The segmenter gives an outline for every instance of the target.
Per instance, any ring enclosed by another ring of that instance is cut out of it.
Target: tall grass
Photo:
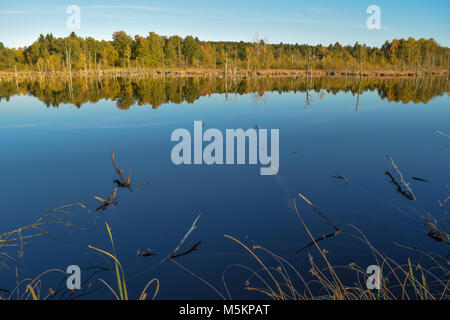
[[[308,253],[310,279],[306,279],[291,263],[258,244],[248,245],[234,237],[225,234],[225,238],[230,239],[244,249],[257,263],[257,269],[242,265],[230,265],[224,272],[222,278],[225,289],[230,299],[232,298],[225,280],[225,271],[232,267],[238,267],[250,273],[245,284],[245,290],[252,292],[257,292],[269,298],[277,300],[314,300],[321,299],[344,300],[437,300],[450,299],[449,289],[450,281],[448,277],[448,263],[444,258],[444,265],[440,264],[431,254],[422,253],[435,264],[429,268],[425,268],[419,263],[413,264],[409,258],[407,263],[402,265],[398,263],[393,259],[384,255],[377,250],[357,227],[350,226],[359,233],[351,236],[359,240],[368,247],[380,269],[380,288],[373,290],[368,289],[367,284],[368,275],[364,269],[352,262],[345,266],[337,266],[332,263],[329,252],[320,246],[303,220],[294,200],[294,208],[322,261],[323,267],[319,266],[312,254]],[[349,285],[344,282],[345,277],[342,271],[353,271],[358,282]],[[312,204],[306,197],[299,195],[307,203],[312,206]],[[263,256],[270,259],[272,265],[268,264]],[[415,248],[408,249],[419,251]],[[439,272],[433,272],[435,268]]]
[[[93,246],[88,245],[89,248],[97,251],[105,255],[113,260],[115,265],[115,274],[119,295],[104,279],[97,279],[101,282],[108,288],[117,300],[129,300],[124,271],[122,266],[119,260],[118,260],[114,244],[112,233],[108,223],[105,223],[109,238],[112,248],[113,252],[111,253]],[[144,288],[139,297],[140,300],[145,300],[147,297],[147,290],[150,285],[155,282],[156,286],[155,292],[152,299],[155,299],[158,293],[159,289],[159,281],[156,277],[147,283]]]
[[[223,271],[222,280],[226,294],[222,293],[207,281],[175,261],[174,258],[183,256],[186,252],[190,253],[197,245],[183,253],[177,254],[187,238],[197,227],[198,216],[189,230],[172,253],[161,262],[170,261],[214,290],[223,299],[233,299],[225,278],[226,271],[233,267],[241,268],[250,274],[245,283],[245,291],[258,293],[265,297],[277,300],[316,300],[321,299],[344,300],[435,300],[450,299],[449,287],[450,283],[448,268],[448,261],[444,258],[422,252],[415,248],[397,245],[420,253],[434,264],[425,268],[421,259],[415,265],[409,257],[406,264],[400,264],[393,259],[384,255],[374,247],[361,230],[355,226],[349,225],[358,234],[348,234],[367,246],[380,270],[380,288],[375,290],[368,289],[367,284],[368,275],[365,269],[352,262],[344,266],[335,265],[332,260],[332,255],[324,248],[319,245],[320,241],[331,238],[315,238],[303,218],[294,198],[294,209],[297,216],[311,240],[313,253],[307,255],[310,268],[308,274],[304,274],[287,260],[258,244],[247,244],[235,237],[228,235],[224,236],[238,245],[256,262],[256,268],[243,265],[230,265]],[[0,235],[0,247],[16,246],[22,250],[28,239],[49,234],[41,227],[55,223],[73,227],[69,223],[60,219],[55,214],[66,214],[66,205],[48,213],[31,225]],[[107,234],[111,247],[110,251],[91,245],[87,247],[114,261],[114,277],[116,288],[102,278],[96,279],[106,287],[117,300],[130,300],[124,269],[117,253],[112,231],[108,223],[105,223]],[[0,300],[10,299],[15,295],[20,299],[44,300],[55,295],[50,290],[47,294],[42,291],[43,276],[50,273],[59,273],[67,277],[63,270],[53,269],[44,272],[35,278],[17,281],[17,286],[6,296],[0,296]],[[155,278],[147,282],[137,299],[147,300],[150,286],[156,285],[150,299],[156,299],[160,285],[159,279]],[[300,198],[317,212],[335,231],[335,235],[343,233],[342,228],[338,227],[304,196],[299,194]],[[354,275],[353,279],[357,279],[356,283],[347,284],[344,272],[352,271]],[[439,204],[445,209],[448,198]],[[25,235],[23,231],[33,231]]]

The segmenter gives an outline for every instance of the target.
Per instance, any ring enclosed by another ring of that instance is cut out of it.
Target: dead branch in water
[[[402,187],[401,186],[395,179],[393,175],[388,171],[386,171],[385,174],[391,179],[391,183],[395,185],[398,192],[403,196],[409,200],[414,200],[411,195],[407,192],[403,191]]]
[[[449,139],[450,139],[450,136],[449,136],[446,134],[438,130],[438,131],[435,132],[437,133]],[[438,149],[434,151],[439,152],[446,149],[450,147],[450,145],[448,145],[439,149]]]
[[[305,246],[302,248],[296,251],[296,253],[299,253],[304,250],[310,247],[318,242],[338,235],[341,231],[338,227],[315,206],[305,197],[299,193],[297,194],[308,203],[334,230],[335,228],[335,232],[324,235],[318,238],[313,238],[313,240]],[[294,207],[300,219],[301,219],[300,215],[296,207],[295,202],[295,198],[294,200]]]
[[[107,210],[105,209],[112,205],[117,206],[118,203],[117,198],[117,188],[118,187],[114,188],[113,192],[111,192],[106,200],[101,198],[97,196],[94,196],[95,199],[103,203],[102,204],[102,205],[97,208],[96,211],[103,210]]]
[[[403,175],[399,170],[397,166],[393,160],[391,156],[387,155],[388,160],[390,161],[392,166],[398,177],[400,184],[404,187],[406,191],[409,195],[411,200],[416,200],[416,198],[409,184],[404,179]]]
[[[449,136],[446,134],[438,130],[438,131],[435,132],[437,133],[449,139],[450,139],[450,136]]]
[[[114,155],[114,150],[112,150],[112,162],[115,169],[116,174],[119,176],[120,180],[121,181],[117,180],[113,181],[118,185],[116,186],[121,187],[128,188],[131,192],[133,191],[131,187],[132,187],[130,180],[131,178],[131,169],[130,169],[128,178],[125,178],[124,174],[123,176],[123,169],[119,169],[115,161]]]
[[[314,205],[305,197],[302,194],[298,193],[299,196],[303,199],[319,214],[331,227],[337,231],[340,231],[338,227],[334,225],[332,221],[327,217]]]
[[[196,250],[199,245],[200,245],[202,241],[200,241],[195,244],[189,249],[184,252],[179,254],[171,255],[171,258],[168,259],[172,259],[187,255]]]
[[[140,248],[138,248],[137,252],[137,256],[140,256],[145,257],[157,255],[157,253],[152,251],[150,248],[147,248],[147,250],[141,252]]]
[[[332,177],[337,179],[341,179],[345,181],[346,181],[346,185],[351,182],[350,179],[349,179],[346,177],[340,174],[339,172],[335,171],[335,176],[332,176]]]
[[[119,169],[115,161],[115,157],[114,150],[112,150],[112,162],[115,169],[116,174],[119,176],[120,180],[116,180],[112,181],[118,186],[116,187],[124,188],[128,188],[132,193],[133,191],[132,189],[133,185],[131,183],[131,168],[129,171],[128,178],[126,178],[123,174],[123,169]],[[148,185],[149,183],[150,182],[146,182],[142,184],[136,184],[133,186],[138,186]]]
[[[192,225],[188,231],[182,239],[177,246],[168,257],[166,257],[163,261],[169,260],[175,258],[173,257],[181,256],[181,255],[177,255],[177,253],[181,247],[187,239],[192,232],[197,228],[197,222],[201,215],[200,213],[197,218],[194,221]],[[195,245],[189,250],[187,251],[190,251],[186,253],[186,252],[182,254],[183,255],[185,255],[195,250],[196,248],[200,243],[198,243]]]
[[[322,236],[316,239],[315,239],[306,245],[302,248],[296,251],[296,253],[299,253],[304,250],[310,247],[316,243],[326,239],[330,238],[334,236],[336,236],[341,232],[339,231],[335,231],[337,232],[330,233]]]

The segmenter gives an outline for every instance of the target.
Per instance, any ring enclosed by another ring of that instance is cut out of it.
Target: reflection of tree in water
[[[201,95],[205,95],[211,92],[209,90],[201,93],[203,85],[200,83],[198,78],[189,78],[191,79],[187,79],[187,81],[182,90],[184,100],[188,102],[189,103],[194,103]]]
[[[43,81],[24,80],[17,84],[15,80],[5,81],[0,81],[0,102],[3,98],[8,101],[10,97],[17,95],[28,95],[36,97],[47,106],[57,107],[61,104],[70,104],[80,107],[86,103],[95,103],[102,99],[115,101],[119,109],[127,110],[134,105],[144,106],[149,105],[156,108],[165,103],[174,103],[178,104],[184,101],[192,103],[201,97],[212,94],[230,94],[237,95],[252,94],[252,99],[258,101],[265,96],[265,92],[304,92],[309,97],[314,93],[325,93],[334,95],[340,92],[351,93],[356,96],[361,95],[366,91],[376,91],[382,99],[386,99],[390,102],[415,103],[426,103],[434,97],[448,93],[448,86],[447,79],[443,77],[429,77],[405,79],[369,79],[328,77],[311,79],[307,78],[258,78],[236,79],[212,78],[202,77],[198,78],[76,78],[71,82],[58,79]]]
[[[128,110],[130,107],[136,103],[136,100],[134,94],[134,89],[132,84],[130,83],[126,83],[122,85],[121,84],[121,89],[119,94],[115,98],[116,104],[118,109],[124,110]]]

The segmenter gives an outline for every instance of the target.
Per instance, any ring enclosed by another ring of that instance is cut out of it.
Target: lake
[[[222,280],[224,271],[227,288],[233,299],[266,298],[262,293],[244,288],[251,272],[240,265],[258,270],[261,266],[241,245],[223,235],[232,236],[250,247],[257,244],[286,259],[307,279],[312,279],[310,254],[320,268],[327,267],[315,245],[295,253],[312,241],[294,210],[293,199],[307,228],[316,238],[334,231],[331,225],[297,194],[302,194],[342,232],[318,243],[334,266],[347,266],[354,261],[363,269],[377,263],[369,247],[359,239],[361,230],[374,247],[400,264],[420,261],[424,251],[444,257],[448,254],[448,245],[429,236],[422,218],[427,218],[442,230],[448,227],[448,213],[450,146],[450,112],[448,79],[431,77],[404,79],[315,78],[231,79],[206,78],[84,78],[69,80],[6,80],[0,81],[0,137],[2,177],[0,211],[0,234],[33,223],[48,211],[66,204],[83,203],[90,212],[78,206],[66,208],[72,213],[57,221],[60,214],[44,218],[49,222],[10,236],[11,241],[0,246],[0,288],[17,299],[16,280],[36,277],[44,271],[55,268],[65,270],[70,265],[81,266],[83,288],[72,295],[58,290],[65,286],[63,274],[52,272],[42,277],[42,293],[52,287],[60,298],[109,299],[114,297],[98,279],[102,279],[117,289],[113,261],[87,245],[113,252],[105,223],[110,226],[117,256],[123,266],[129,298],[138,298],[146,283],[155,277],[161,281],[157,299],[220,299],[219,295],[198,277],[211,284],[224,296],[229,297]],[[203,129],[279,129],[279,169],[276,175],[260,175],[260,165],[174,165],[170,153],[177,142],[170,141],[173,130],[184,128],[192,132],[196,120],[203,121]],[[93,196],[105,199],[114,188],[113,180],[117,179],[111,159],[112,149],[118,166],[127,177],[131,167],[131,183],[145,185],[117,189],[117,205],[95,212],[102,203]],[[173,252],[200,213],[197,226],[177,253],[181,254],[200,242],[192,252],[164,261]],[[412,201],[386,156],[390,155],[415,195]],[[267,265],[276,268],[278,263],[271,255],[259,250]],[[358,280],[352,272],[343,271],[342,280],[352,284]],[[148,248],[157,255],[137,256]],[[256,287],[262,286],[254,275],[249,282]],[[50,233],[33,237],[43,231]]]

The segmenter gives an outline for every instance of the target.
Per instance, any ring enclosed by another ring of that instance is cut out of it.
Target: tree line
[[[91,37],[83,38],[72,32],[67,38],[56,38],[52,34],[42,35],[30,46],[21,48],[7,48],[0,41],[0,70],[27,70],[45,72],[76,70],[92,70],[118,68],[222,68],[228,70],[294,69],[299,70],[342,70],[355,71],[364,65],[364,70],[394,70],[398,71],[419,70],[449,70],[450,49],[440,45],[433,39],[396,39],[386,42],[379,48],[357,43],[343,46],[337,42],[328,46],[300,44],[269,44],[261,39],[256,39],[251,42],[202,41],[192,36],[181,37],[176,35],[168,37],[151,32],[145,37],[137,35],[133,37],[122,31],[113,33],[112,41],[99,41]]]

